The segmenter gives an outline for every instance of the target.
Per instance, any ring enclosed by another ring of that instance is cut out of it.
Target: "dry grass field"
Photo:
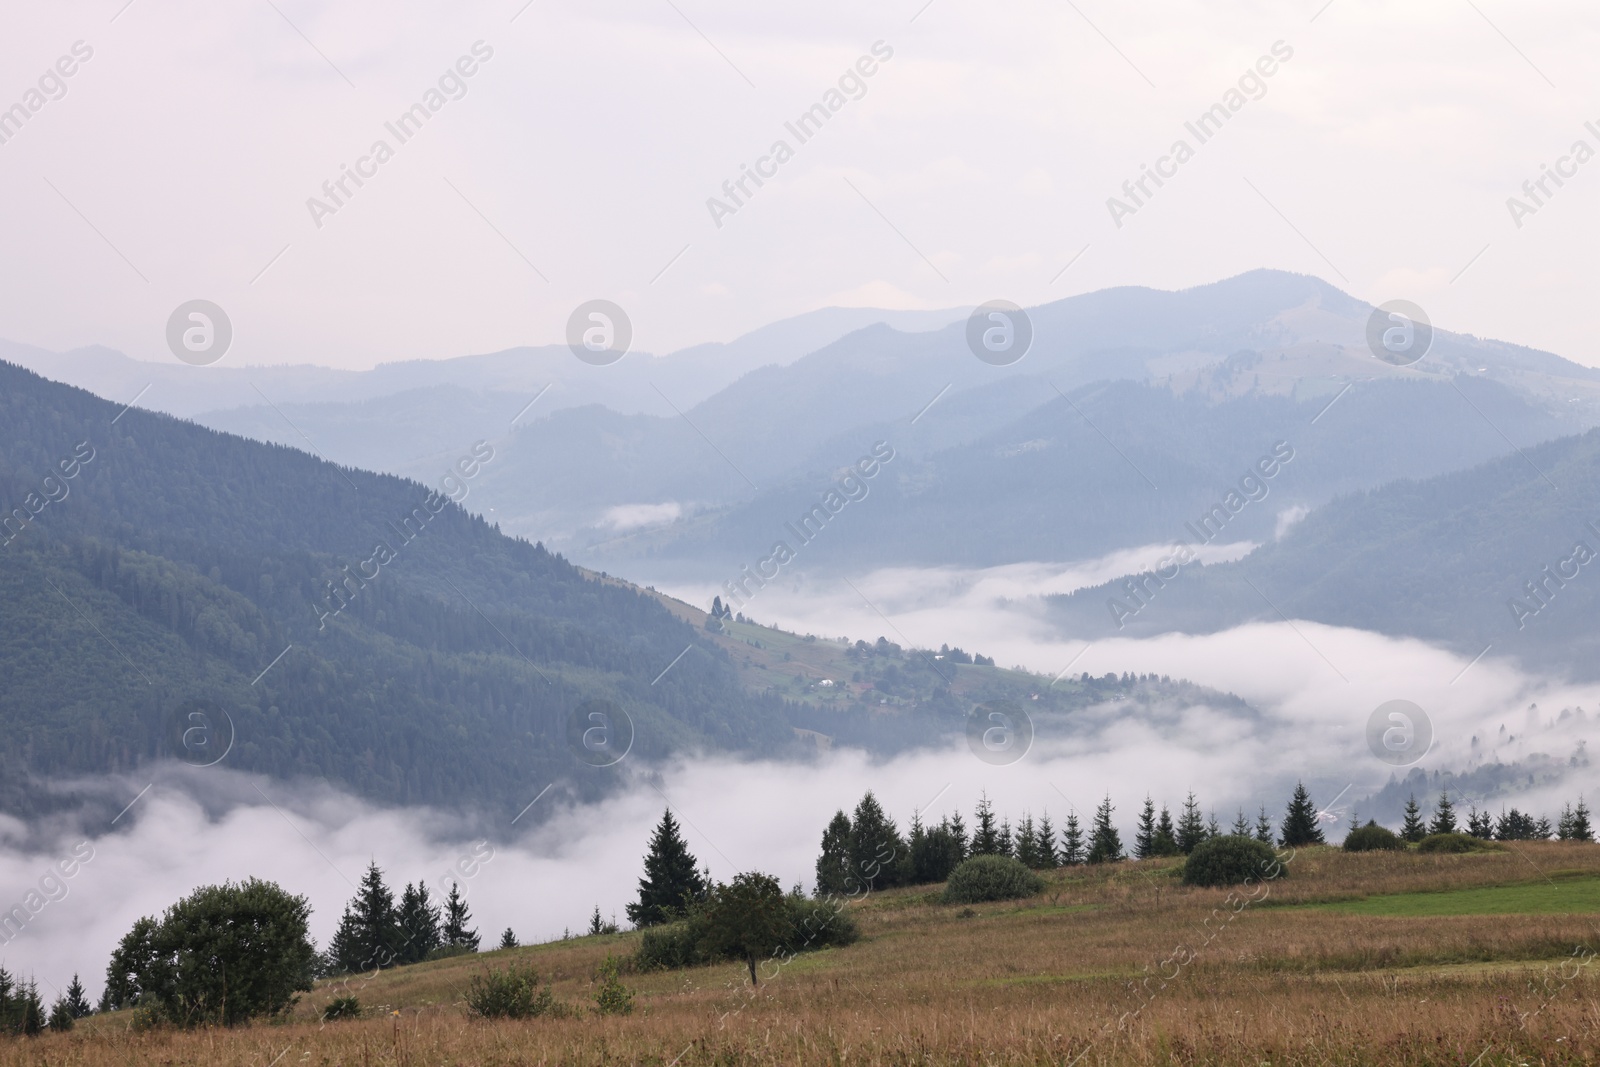
[[[635,934],[594,937],[420,965],[349,983],[369,1017],[321,1025],[319,1011],[341,989],[327,982],[303,998],[292,1020],[226,1031],[135,1033],[124,1016],[93,1017],[71,1034],[0,1043],[0,1067],[393,1065],[630,1064],[1007,1064],[1476,1065],[1588,1064],[1600,1062],[1600,987],[1588,954],[1600,949],[1600,846],[1521,842],[1502,852],[1464,855],[1358,854],[1322,848],[1302,850],[1260,900],[1180,886],[1174,860],[1057,872],[1043,895],[1026,902],[958,908],[939,905],[934,889],[893,891],[854,903],[863,941],[765,967],[766,980],[752,993],[739,965],[624,976],[637,995],[633,1015],[602,1017],[591,1011],[596,969],[607,955],[631,954]],[[485,1022],[468,1018],[461,997],[472,973],[514,959],[537,967],[563,1003],[583,1011],[524,1022]]]

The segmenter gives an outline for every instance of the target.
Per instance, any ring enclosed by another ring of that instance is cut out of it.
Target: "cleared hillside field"
[[[225,1031],[133,1033],[125,1014],[89,1019],[74,1033],[0,1043],[0,1067],[124,1065],[383,1065],[638,1064],[1028,1064],[1517,1065],[1600,1063],[1600,998],[1590,953],[1600,949],[1600,845],[1516,842],[1504,852],[1461,855],[1349,854],[1325,847],[1300,851],[1259,899],[1180,886],[1177,860],[1056,871],[1043,895],[1025,902],[956,907],[939,905],[937,888],[892,891],[852,904],[864,936],[858,944],[767,964],[753,994],[739,964],[623,976],[637,995],[633,1015],[600,1017],[591,1010],[597,969],[606,956],[631,954],[638,934],[600,936],[429,963],[342,983],[324,983],[303,999],[291,1021]],[[577,1015],[518,1023],[469,1019],[462,998],[472,974],[513,961],[534,965]],[[369,1017],[324,1025],[317,1018],[333,995],[357,994]],[[1506,911],[1521,897],[1526,912]]]

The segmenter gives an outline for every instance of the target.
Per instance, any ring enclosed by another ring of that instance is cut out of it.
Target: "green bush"
[[[988,901],[1018,899],[1034,895],[1043,890],[1045,880],[1012,857],[993,855],[979,855],[965,860],[953,870],[944,890],[942,901],[947,904],[967,904]]]
[[[315,955],[307,930],[311,908],[305,897],[291,895],[273,883],[251,878],[243,882],[201,887],[169,908],[160,921],[148,916],[137,921],[113,954],[107,973],[107,1004],[114,1009],[138,1005],[159,1012],[166,1020],[180,1026],[236,1025],[259,1016],[283,1016],[294,1006],[299,992],[311,990]]]
[[[1381,851],[1399,851],[1405,849],[1406,844],[1400,837],[1388,829],[1370,821],[1366,825],[1350,831],[1343,842],[1343,849],[1352,852]]]
[[[472,976],[466,996],[470,1015],[481,1018],[503,1018],[522,1019],[536,1017],[550,1012],[554,1005],[553,995],[548,985],[540,987],[538,974],[532,967],[519,968],[514,964],[508,968],[493,970],[485,968],[484,974]]]
[[[352,995],[335,997],[328,1003],[321,1016],[324,1021],[333,1021],[359,1019],[362,1014],[362,1008],[358,998]]]
[[[601,984],[595,995],[596,1010],[600,1015],[622,1014],[632,1014],[634,993],[621,983],[619,973],[620,967],[619,962],[615,957],[607,956],[600,969]]]
[[[816,900],[792,894],[785,899],[793,932],[782,947],[790,952],[799,952],[831,946],[849,945],[860,939],[859,925],[842,903],[832,900]]]
[[[711,908],[702,903],[689,908],[685,917],[677,921],[649,928],[644,931],[632,961],[634,968],[641,972],[662,969],[679,969],[708,963],[731,956],[713,945]],[[772,953],[795,953],[851,944],[860,939],[859,925],[842,903],[829,899],[816,900],[791,892],[782,897],[786,921],[777,925],[784,933]]]
[[[663,969],[680,969],[706,962],[699,949],[700,933],[690,921],[680,921],[650,928],[644,931],[634,958],[635,967],[640,971]]]
[[[1231,836],[1210,837],[1197,845],[1190,854],[1183,868],[1182,884],[1200,886],[1224,886],[1284,877],[1288,871],[1277,860],[1271,847],[1251,837]]]
[[[1427,853],[1464,853],[1486,851],[1503,851],[1502,846],[1461,833],[1440,833],[1427,836],[1418,844],[1417,851]]]

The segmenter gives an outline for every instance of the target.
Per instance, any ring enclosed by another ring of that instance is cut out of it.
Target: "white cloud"
[[[677,501],[653,504],[634,504],[614,506],[606,510],[602,518],[603,523],[618,531],[665,524],[678,520],[682,513],[682,507]]]

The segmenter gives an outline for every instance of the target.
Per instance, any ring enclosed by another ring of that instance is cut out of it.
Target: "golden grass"
[[[319,1008],[342,989],[328,982],[303,999],[292,1021],[228,1031],[131,1033],[120,1016],[93,1019],[72,1034],[0,1043],[0,1066],[100,1067],[113,1064],[299,1065],[720,1064],[1398,1064],[1574,1064],[1600,1061],[1600,986],[1576,947],[1600,950],[1599,915],[1378,917],[1296,906],[1386,893],[1421,892],[1600,875],[1600,847],[1538,842],[1505,853],[1447,856],[1303,850],[1264,900],[1234,912],[1226,891],[1182,888],[1173,860],[1059,873],[1041,898],[1015,904],[944,908],[927,889],[888,892],[853,905],[865,936],[856,946],[800,956],[752,992],[735,965],[625,976],[638,995],[634,1015],[489,1023],[467,1019],[460,997],[473,971],[514,958],[538,967],[565,1004],[590,1005],[596,968],[606,955],[630,952],[635,935],[588,938],[404,968],[351,984],[366,1007],[396,1013],[320,1027]]]

